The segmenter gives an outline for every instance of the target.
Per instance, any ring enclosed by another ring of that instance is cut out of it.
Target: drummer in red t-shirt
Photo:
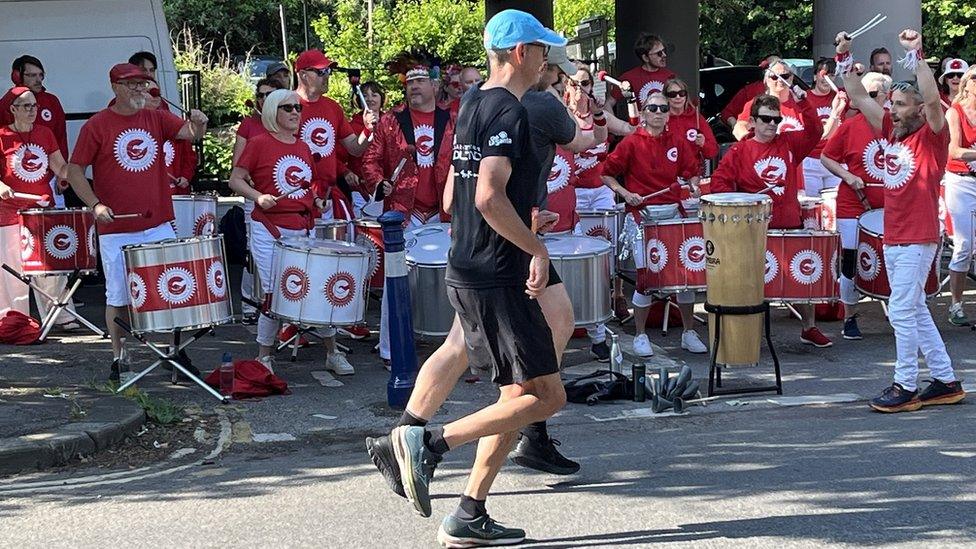
[[[14,193],[51,196],[50,182],[55,173],[62,180],[67,174],[67,166],[53,132],[47,127],[36,123],[39,105],[33,92],[28,87],[18,86],[9,90],[0,103],[8,106],[8,114],[14,118],[11,124],[0,127],[0,246],[0,264],[6,264],[18,271],[22,271],[20,220],[18,210],[55,205],[50,197],[46,203],[15,197]],[[0,277],[0,317],[12,309],[24,314],[29,314],[29,287],[4,271]],[[43,292],[53,296],[61,295],[67,281],[66,276],[42,276],[34,278],[33,283]],[[69,313],[62,312],[55,321],[61,329],[72,329],[80,326]],[[50,301],[39,292],[34,291],[40,319],[46,318]],[[73,303],[67,306],[73,310]]]
[[[766,94],[774,96],[778,99],[781,121],[778,128],[778,133],[804,131],[806,124],[800,114],[801,109],[790,90],[794,83],[795,76],[793,67],[784,61],[778,60],[771,63],[765,74]],[[732,132],[736,139],[742,140],[747,138],[753,123],[752,105],[756,98],[752,98],[742,107]],[[821,126],[818,118],[816,126]]]
[[[661,92],[653,92],[647,97],[641,114],[642,124],[634,133],[624,138],[603,163],[602,181],[626,201],[628,213],[625,232],[639,230],[640,224],[636,222],[642,208],[651,205],[680,204],[681,196],[678,179],[683,177],[696,192],[701,166],[696,149],[686,139],[667,130],[669,108],[667,100]],[[707,349],[694,329],[693,309],[695,301],[695,292],[691,290],[677,293],[677,300],[684,326],[681,343],[682,348],[694,353],[706,353]],[[646,357],[654,353],[645,329],[653,298],[635,290],[632,299],[635,309],[635,337],[633,347],[635,354]],[[643,269],[645,260],[643,251],[634,250],[636,268]],[[667,193],[645,199],[647,195],[669,188]],[[617,181],[624,177],[624,186]]]
[[[820,141],[807,158],[804,159],[802,172],[805,194],[809,197],[819,198],[822,190],[834,188],[840,183],[840,179],[826,169],[820,161],[822,151],[827,141],[837,130],[843,121],[848,105],[845,92],[836,93],[831,86],[833,76],[836,70],[835,60],[823,58],[815,64],[814,86],[807,95],[807,100],[813,107],[823,126],[823,134]]]
[[[800,163],[818,143],[822,132],[822,126],[805,94],[798,86],[793,86],[791,102],[798,111],[801,131],[780,131],[783,121],[780,101],[772,95],[761,95],[750,103],[749,129],[751,137],[734,144],[724,156],[711,178],[710,190],[714,193],[728,192],[769,193],[772,199],[772,218],[769,229],[801,229],[802,225],[798,193],[801,192],[798,171]],[[801,342],[819,347],[829,347],[833,343],[816,327],[813,306],[804,304],[795,306],[803,319]]]
[[[884,259],[891,291],[889,302],[889,321],[895,333],[897,357],[893,384],[871,401],[870,406],[877,411],[896,412],[917,410],[924,405],[949,404],[962,400],[966,394],[955,375],[943,341],[927,306],[924,288],[939,246],[941,231],[938,210],[939,185],[948,161],[950,136],[934,75],[924,59],[921,33],[908,28],[900,33],[899,39],[906,52],[902,62],[906,69],[915,71],[917,84],[904,82],[895,85],[891,98],[892,104],[889,114],[871,98],[861,82],[849,72],[851,39],[843,32],[836,36],[838,60],[850,98],[876,131],[882,132],[889,140],[885,150],[885,172]],[[919,394],[917,387],[919,349],[923,354],[933,378],[928,387]]]
[[[314,224],[315,212],[325,206],[324,200],[316,194],[317,167],[309,147],[295,136],[300,125],[302,107],[298,93],[287,90],[275,90],[265,100],[262,112],[262,122],[267,131],[250,139],[232,171],[229,183],[231,189],[255,203],[252,219],[249,247],[265,293],[270,296],[273,292],[272,261],[274,242],[282,237],[303,237]],[[258,360],[273,371],[272,354],[279,325],[278,321],[264,314],[259,317],[256,341],[259,345]],[[333,336],[325,339],[327,354],[326,368],[340,375],[352,375],[354,371],[342,353],[335,350]]]
[[[821,162],[826,169],[841,179],[836,198],[836,223],[842,246],[840,282],[840,297],[844,307],[845,320],[842,331],[843,339],[860,340],[862,335],[857,322],[857,303],[860,298],[853,281],[857,269],[856,260],[858,241],[858,217],[865,212],[865,200],[872,209],[884,208],[884,194],[883,189],[885,140],[878,131],[874,130],[863,114],[859,113],[845,120],[823,148]],[[880,73],[868,73],[860,80],[870,96],[879,106],[884,106],[891,88],[891,77]]]
[[[669,130],[680,136],[682,135],[697,149],[702,160],[715,158],[718,153],[718,145],[715,137],[707,121],[689,99],[688,85],[681,79],[676,77],[666,81],[664,94],[667,99],[670,108],[669,123]]]
[[[122,252],[122,246],[155,242],[176,236],[170,222],[174,217],[168,180],[160,153],[160,144],[168,139],[192,140],[204,135],[208,118],[198,110],[191,110],[189,122],[165,110],[146,109],[149,85],[154,79],[140,67],[127,63],[112,66],[109,75],[115,97],[114,104],[91,117],[81,129],[68,168],[68,178],[79,199],[92,208],[99,226],[99,254],[105,276],[106,292],[106,324],[112,339],[113,359],[110,380],[118,381],[122,330],[113,320],[126,316],[130,298]],[[115,219],[117,213],[143,213],[135,218]],[[94,189],[85,176],[87,166],[92,166]],[[195,369],[185,364],[193,374]]]
[[[666,81],[677,75],[667,68],[667,49],[662,39],[654,34],[644,32],[639,35],[634,44],[634,51],[641,64],[621,74],[619,80],[629,82],[638,102],[638,108],[643,107],[649,95],[653,92],[662,92]],[[623,100],[624,96],[619,88],[614,87],[606,102],[606,110],[612,111],[617,102]]]

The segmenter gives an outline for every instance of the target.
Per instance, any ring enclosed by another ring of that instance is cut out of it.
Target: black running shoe
[[[918,397],[918,391],[909,391],[905,389],[897,383],[894,383],[885,389],[880,396],[870,401],[870,407],[876,411],[888,413],[893,413],[918,410],[922,407],[922,403]]]
[[[399,465],[394,454],[392,443],[388,435],[376,438],[370,437],[366,437],[366,449],[372,461],[384,478],[391,490],[400,497],[407,498],[403,488]]]
[[[495,546],[512,545],[520,543],[525,540],[525,531],[521,529],[504,527],[490,518],[487,514],[470,520],[463,520],[451,514],[444,518],[438,531],[437,540],[441,546],[448,548],[464,548],[484,546]]]
[[[954,404],[963,400],[966,394],[962,387],[961,382],[957,380],[949,383],[945,383],[935,379],[926,381],[930,384],[920,393],[918,397],[921,402],[922,406],[926,406],[948,404]]]
[[[117,383],[120,381],[120,359],[114,359],[112,363],[109,377],[109,381]]]
[[[595,360],[600,363],[608,363],[610,360],[610,349],[606,341],[592,344],[590,351]]]
[[[563,456],[555,447],[562,444],[554,438],[537,439],[520,434],[516,448],[508,455],[514,463],[524,467],[557,475],[571,475],[579,471],[580,464]]]

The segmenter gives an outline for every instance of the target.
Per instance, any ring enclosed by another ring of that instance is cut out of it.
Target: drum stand
[[[169,363],[173,368],[173,382],[176,383],[177,370],[223,403],[229,402],[227,398],[215,390],[198,377],[190,373],[178,360],[178,354],[201,337],[214,331],[212,326],[196,330],[188,339],[182,341],[182,330],[176,329],[173,333],[173,343],[166,353],[154,343],[150,341],[141,333],[134,332],[128,323],[119,318],[115,318],[115,323],[119,326],[128,334],[132,336],[155,353],[159,358],[147,368],[136,374],[130,379],[116,389],[116,393],[120,393],[138,381],[150,372],[165,362]]]
[[[82,280],[80,271],[76,269],[69,275],[65,288],[56,299],[34,284],[33,277],[19,273],[7,264],[3,264],[2,268],[26,284],[32,289],[51,302],[47,314],[41,323],[41,334],[38,341],[44,341],[52,328],[61,312],[65,312],[69,314],[86,327],[100,337],[104,338],[108,335],[68,306],[71,305],[73,296],[80,286]]]
[[[706,301],[704,306],[706,311],[715,315],[714,321],[715,325],[714,338],[709,357],[709,377],[708,396],[740,394],[775,391],[778,395],[782,395],[782,384],[780,366],[772,341],[771,336],[770,307],[768,302],[753,306],[724,306],[712,305]],[[759,387],[747,387],[725,390],[715,390],[722,387],[721,372],[716,362],[721,336],[721,322],[722,316],[744,316],[763,313],[764,322],[765,339],[773,360],[775,379],[775,384],[771,386]]]
[[[286,341],[278,343],[275,349],[276,353],[291,345],[292,349],[290,360],[293,362],[297,360],[298,351],[300,347],[299,343],[302,336],[307,335],[312,336],[322,341],[325,337],[317,333],[315,327],[304,327],[295,325],[297,329],[296,333]],[[242,296],[241,301],[255,308],[259,314],[265,314],[261,312],[263,305],[264,304]],[[350,348],[341,344],[337,341],[334,341],[335,348],[340,351],[347,354],[351,353]]]
[[[667,304],[663,316],[663,321],[661,329],[662,333],[662,336],[667,336],[669,329],[669,320],[671,309],[678,309],[678,305],[668,297],[664,299]],[[698,322],[704,325],[707,322],[703,318],[693,314],[693,319]]]

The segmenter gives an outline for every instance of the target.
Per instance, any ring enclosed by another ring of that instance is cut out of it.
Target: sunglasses
[[[328,76],[332,73],[332,68],[317,69],[311,68],[306,71],[312,72],[316,74],[321,77]]]
[[[302,105],[298,104],[283,104],[276,107],[288,113],[296,112],[301,113],[302,111]]]
[[[773,124],[778,125],[783,121],[783,117],[780,116],[757,115],[756,118],[764,123],[769,124]]]
[[[872,92],[868,92],[869,97],[873,98],[877,98],[880,92],[878,91],[870,91]]]
[[[150,81],[140,80],[138,81],[123,81],[119,83],[126,88],[131,91],[143,91],[148,90],[150,86]]]
[[[679,97],[687,97],[688,93],[686,90],[678,90],[676,91],[669,91],[664,94],[667,98],[672,99]]]
[[[666,113],[671,108],[667,105],[661,105],[649,104],[642,107],[645,112],[653,113],[655,112]]]
[[[582,87],[584,86],[588,86],[592,84],[592,81],[588,79],[578,81],[573,79],[569,79],[572,84],[578,86]]]
[[[662,49],[655,52],[649,52],[648,55],[656,56],[662,58],[667,56],[666,50],[663,47]]]
[[[544,55],[548,56],[551,46],[545,44],[537,43],[529,43],[529,45],[530,45],[543,48],[544,54]]]

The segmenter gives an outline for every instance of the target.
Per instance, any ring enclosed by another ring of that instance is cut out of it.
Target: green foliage
[[[788,0],[707,0],[700,3],[700,48],[703,54],[708,52],[737,64],[756,64],[762,56],[778,53],[785,57],[810,57],[812,48],[813,3]]]
[[[576,28],[581,21],[597,16],[602,15],[608,18],[610,25],[610,40],[615,39],[613,30],[615,13],[615,0],[553,0],[554,30],[570,38],[576,35]]]
[[[134,401],[144,409],[148,418],[155,423],[162,425],[172,424],[180,421],[183,417],[184,412],[183,407],[165,398],[157,397],[131,386],[123,392],[122,396]]]
[[[224,126],[226,127],[208,130],[203,140],[205,153],[201,173],[223,180],[229,179],[232,165],[233,148],[236,136],[235,130],[237,126]]]
[[[209,116],[213,127],[237,122],[247,111],[245,103],[253,94],[253,88],[247,78],[237,72],[226,52],[215,49],[213,42],[202,42],[188,29],[184,29],[173,40],[174,62],[178,70],[193,70],[201,72],[201,86],[202,110]]]
[[[923,22],[923,32],[926,53],[937,54],[941,58],[948,56],[958,57],[972,61],[976,58],[976,4],[954,0],[922,0]]]

